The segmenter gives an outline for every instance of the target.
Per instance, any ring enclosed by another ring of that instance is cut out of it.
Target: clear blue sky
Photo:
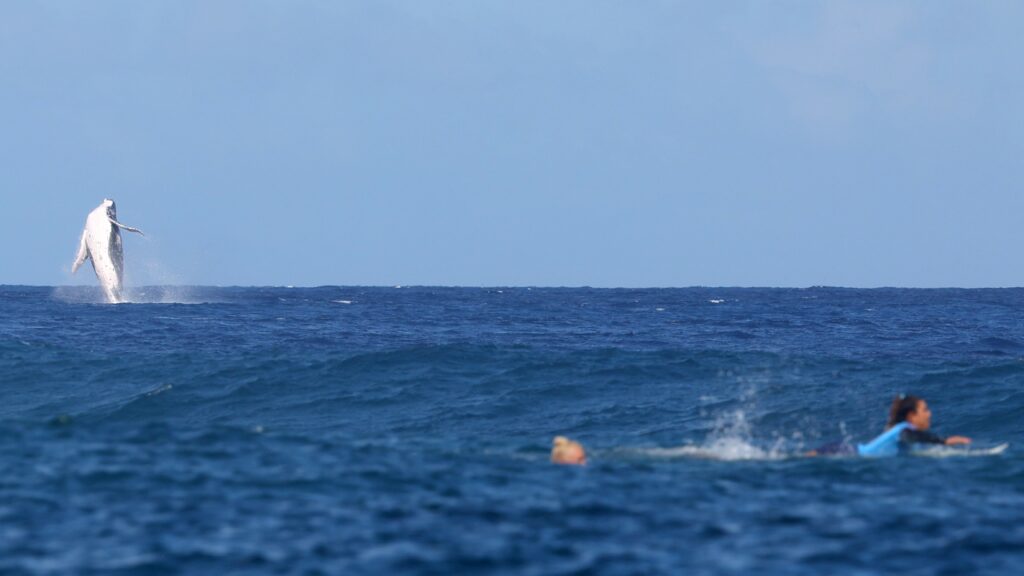
[[[95,284],[91,269],[68,273],[86,214],[106,196],[117,200],[120,220],[150,234],[126,237],[126,268],[134,284],[289,285],[353,284],[671,286],[1024,286],[1024,56],[1024,3],[933,1],[483,1],[60,1],[0,3],[0,284]]]

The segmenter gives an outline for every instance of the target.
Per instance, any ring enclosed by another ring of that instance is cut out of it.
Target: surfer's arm
[[[961,436],[951,436],[945,439],[945,445],[965,445],[971,443],[971,439],[967,437]]]
[[[89,256],[86,239],[86,231],[83,231],[80,241],[79,249],[72,267],[72,274],[74,274],[81,265]]]
[[[956,436],[945,438],[928,431],[908,428],[902,431],[900,437],[900,442],[911,444],[941,444],[945,445],[956,444],[962,444],[963,437]]]
[[[112,224],[116,226],[125,230],[138,233],[144,236],[146,235],[140,230],[136,228],[125,225],[118,222],[112,218],[108,218]]]
[[[965,445],[971,443],[971,439],[963,436],[952,436],[944,438],[933,433],[926,431],[907,429],[902,432],[901,437],[901,442],[912,443],[952,445]]]

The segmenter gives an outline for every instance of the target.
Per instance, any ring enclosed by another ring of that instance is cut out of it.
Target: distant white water
[[[201,294],[199,289],[189,286],[143,286],[139,287],[126,287],[123,291],[123,304],[199,304],[212,302],[208,294]],[[58,286],[53,288],[51,295],[52,299],[60,302],[80,304],[108,304],[99,286]]]

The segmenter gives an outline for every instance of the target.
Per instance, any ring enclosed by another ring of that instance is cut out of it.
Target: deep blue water
[[[147,288],[134,293],[135,304],[103,305],[92,288],[0,287],[0,574],[755,574],[1024,574],[1024,290],[680,289],[657,290],[406,288]],[[889,401],[902,391],[927,398],[938,433],[970,435],[979,447],[1011,443],[1001,455],[872,459],[799,457],[805,449],[834,439],[867,440],[883,428]],[[563,467],[548,463],[550,440],[556,433],[579,439],[590,451],[588,467]]]

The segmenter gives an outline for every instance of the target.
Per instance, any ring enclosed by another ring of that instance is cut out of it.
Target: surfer
[[[557,464],[586,465],[586,454],[582,445],[578,442],[574,441],[562,436],[556,436],[553,440],[553,447],[551,453],[551,461]]]
[[[915,444],[965,445],[971,443],[971,439],[963,436],[950,436],[944,438],[930,431],[932,414],[925,400],[917,396],[901,394],[892,401],[886,435],[899,427],[898,438],[899,449],[903,450]]]
[[[807,456],[834,455],[891,456],[913,449],[916,444],[933,444],[950,446],[971,444],[970,438],[959,436],[942,437],[930,431],[932,414],[925,400],[917,396],[901,394],[893,400],[890,409],[889,418],[884,432],[868,443],[854,446],[843,442],[829,444],[808,452]]]

